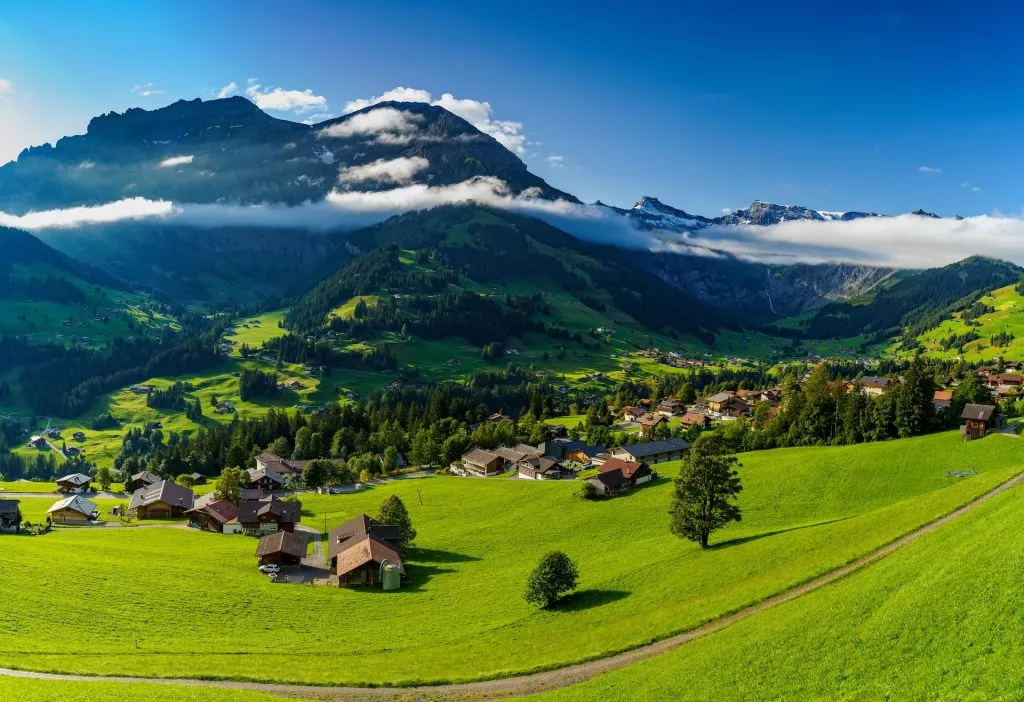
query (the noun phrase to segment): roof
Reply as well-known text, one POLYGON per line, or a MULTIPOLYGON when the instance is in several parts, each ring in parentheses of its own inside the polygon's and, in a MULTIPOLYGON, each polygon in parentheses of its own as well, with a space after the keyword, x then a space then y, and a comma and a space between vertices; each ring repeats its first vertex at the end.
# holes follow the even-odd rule
POLYGON ((495 460, 503 457, 489 451, 479 448, 475 448, 463 455, 462 460, 473 465, 483 466, 489 464, 495 460))
POLYGON ((0 514, 17 514, 19 511, 19 500, 0 500, 0 514))
POLYGON ((268 467, 263 468, 251 469, 247 471, 251 482, 256 482, 265 478, 284 486, 285 481, 284 477, 279 473, 268 467))
POLYGON ((131 476, 131 482, 141 481, 147 484, 151 484, 159 482, 161 478, 151 472, 145 470, 131 476))
POLYGON ((883 389, 887 387, 890 381, 889 378, 872 376, 863 376, 859 381, 862 387, 871 387, 883 389))
POLYGON ((573 452, 580 452, 590 458, 606 452, 606 448, 599 446, 592 446, 583 441, 574 441, 564 444, 564 450, 566 453, 573 452))
POLYGON ((527 456, 524 453, 508 447, 499 447, 492 452, 495 456, 499 456, 505 460, 511 462, 517 462, 527 456))
POLYGON ((679 421, 683 424, 695 424, 699 423, 703 424, 709 422, 709 417, 702 413, 687 412, 679 421))
POLYGON ((685 450, 689 448, 690 444, 685 440, 672 438, 658 441, 640 443, 621 447, 622 450, 637 458, 659 454, 685 450))
POLYGON ((519 467, 531 469, 537 473, 543 474, 553 470, 558 470, 559 466, 559 462, 555 459, 549 456, 541 456, 539 457, 526 458, 519 462, 519 467))
POLYGON ((261 538, 257 547, 256 556, 261 557, 277 553, 284 553, 301 559, 306 556, 307 546, 307 538, 302 535, 284 531, 279 531, 261 538))
POLYGON ((130 510, 143 506, 159 503, 165 503, 170 505, 183 507, 187 510, 193 508, 194 494, 191 488, 186 488, 168 480, 164 480, 139 489, 133 493, 129 506, 130 510))
POLYGON ((649 469, 644 462, 628 461, 615 457, 611 457, 600 466, 600 472, 603 473, 618 471, 627 479, 631 478, 638 473, 642 475, 648 473, 649 469))
POLYGON ((401 538, 399 526, 386 525, 365 514, 362 514, 330 530, 328 537, 328 558, 332 558, 345 550, 354 543, 366 537, 371 536, 381 541, 399 542, 401 538))
POLYGON ((56 483, 69 483, 73 485, 79 486, 87 484, 91 482, 91 478, 87 475, 79 473, 70 474, 57 479, 56 483))
POLYGON ((238 517, 238 508, 227 499, 205 503, 201 506, 197 506, 187 511, 195 513, 202 512, 208 515, 218 523, 222 525, 238 517))
POLYGON ((967 404, 964 408, 961 417, 963 419, 968 419, 980 421, 990 421, 994 416, 996 412, 996 407, 992 405, 972 404, 967 404))
POLYGON ((191 474, 190 473, 190 478, 192 478, 195 482, 195 480, 204 479, 207 477, 201 473, 195 472, 191 474))
POLYGON ((933 401, 952 401, 952 391, 934 391, 933 401))
POLYGON ((397 565, 402 573, 404 573, 404 566, 401 555, 396 549, 371 536, 367 536, 361 540, 352 544, 338 555, 336 570, 337 575, 344 575, 370 563, 379 564, 386 560, 391 564, 397 565))
POLYGON ((293 501, 282 500, 276 497, 270 496, 255 500, 244 500, 239 504, 237 518, 240 523, 251 523, 259 521, 262 517, 271 516, 279 523, 294 523, 300 521, 301 509, 301 503, 293 501))
POLYGON ((514 445, 513 450, 520 452, 526 457, 538 457, 543 454, 538 447, 523 443, 514 445))
POLYGON ((612 471, 600 473, 590 480, 595 480, 601 483, 608 488, 615 488, 619 487, 625 483, 627 479, 620 470, 614 470, 612 471))
POLYGON ((60 510, 69 509, 82 513, 83 515, 90 516, 96 512, 97 508, 96 504, 79 495, 75 495, 58 501, 47 510, 49 514, 60 510))
POLYGON ((721 403, 727 402, 733 398, 734 394, 730 392, 720 392, 708 398, 708 402, 721 403))

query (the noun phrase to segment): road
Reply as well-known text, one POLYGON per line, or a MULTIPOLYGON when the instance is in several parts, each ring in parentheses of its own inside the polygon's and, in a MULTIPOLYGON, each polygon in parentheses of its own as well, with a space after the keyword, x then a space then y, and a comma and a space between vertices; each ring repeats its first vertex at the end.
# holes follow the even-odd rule
POLYGON ((891 554, 1024 482, 1023 472, 962 507, 935 520, 846 565, 828 572, 803 584, 697 628, 639 648, 596 660, 539 673, 471 683, 403 688, 366 688, 339 686, 316 686, 189 679, 83 676, 31 672, 0 668, 0 675, 27 678, 72 681, 140 682, 195 687, 213 687, 256 691, 291 697, 332 701, 355 700, 381 700, 438 699, 483 700, 523 696, 566 687, 584 682, 596 676, 646 660, 728 627, 745 619, 829 585, 891 554))

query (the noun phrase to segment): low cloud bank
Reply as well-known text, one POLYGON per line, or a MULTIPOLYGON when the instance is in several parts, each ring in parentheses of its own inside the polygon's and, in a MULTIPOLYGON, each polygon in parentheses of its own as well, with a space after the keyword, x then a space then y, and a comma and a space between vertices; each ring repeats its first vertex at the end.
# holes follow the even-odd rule
MULTIPOLYGON (((581 238, 595 243, 703 256, 733 255, 746 260, 770 263, 818 263, 839 261, 872 265, 918 268, 940 266, 977 254, 1024 263, 1024 218, 986 215, 956 220, 905 215, 838 222, 793 221, 767 227, 749 225, 715 226, 689 233, 639 231, 630 220, 604 207, 541 199, 537 190, 513 194, 501 179, 480 177, 448 186, 408 184, 382 191, 331 191, 323 201, 294 207, 271 205, 180 204, 138 197, 105 204, 37 212, 16 216, 0 212, 0 225, 35 231, 44 229, 87 227, 126 221, 175 223, 188 226, 298 228, 320 231, 353 229, 374 224, 398 213, 444 205, 470 202, 532 216, 581 238)), ((349 182, 357 182, 362 176, 394 178, 398 183, 419 165, 413 160, 409 163, 366 163, 367 172, 349 172, 349 182)))

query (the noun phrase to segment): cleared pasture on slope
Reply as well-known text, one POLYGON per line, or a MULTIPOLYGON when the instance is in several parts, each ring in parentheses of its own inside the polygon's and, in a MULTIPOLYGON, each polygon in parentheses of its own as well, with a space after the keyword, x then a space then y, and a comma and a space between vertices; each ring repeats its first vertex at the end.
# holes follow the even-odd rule
MULTIPOLYGON (((669 534, 667 508, 671 485, 667 479, 608 502, 584 502, 574 497, 575 483, 437 478, 399 480, 351 495, 304 497, 304 524, 327 529, 360 512, 373 512, 386 494, 400 494, 419 529, 418 548, 408 554, 410 586, 396 593, 271 584, 255 571, 255 540, 174 529, 68 529, 40 538, 6 537, 0 580, 14 584, 0 623, 0 665, 67 672, 245 678, 324 683, 403 683, 478 679, 560 665, 631 647, 688 628, 754 602, 850 560, 966 502, 1018 472, 1018 440, 1000 435, 966 445, 953 432, 908 440, 853 447, 794 449, 743 455, 744 521, 716 535, 715 547, 706 552, 669 534), (579 591, 555 611, 538 611, 521 600, 525 578, 540 556, 558 547, 578 561, 582 574, 579 591), (970 465, 979 472, 976 477, 952 481, 943 474, 970 465), (52 637, 54 629, 90 632, 84 642, 52 637), (47 587, 54 582, 74 582, 73 587, 47 587)), ((658 468, 670 475, 679 467, 667 464, 658 468)))

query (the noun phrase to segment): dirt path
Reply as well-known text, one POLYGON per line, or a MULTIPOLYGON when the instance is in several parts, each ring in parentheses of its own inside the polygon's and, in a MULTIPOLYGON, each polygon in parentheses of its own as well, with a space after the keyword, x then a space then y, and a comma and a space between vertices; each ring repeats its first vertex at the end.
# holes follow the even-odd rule
POLYGON ((761 602, 687 632, 670 637, 649 645, 597 660, 539 673, 472 683, 404 688, 362 688, 338 686, 316 686, 185 679, 157 679, 130 677, 99 677, 40 673, 0 668, 0 675, 25 678, 72 681, 141 682, 171 685, 200 686, 250 690, 292 697, 336 702, 346 700, 433 700, 440 699, 473 700, 495 699, 522 696, 557 689, 584 682, 594 677, 656 656, 697 639, 719 631, 766 610, 788 602, 828 585, 889 555, 901 548, 1024 482, 1023 472, 960 508, 923 526, 856 560, 761 602))

